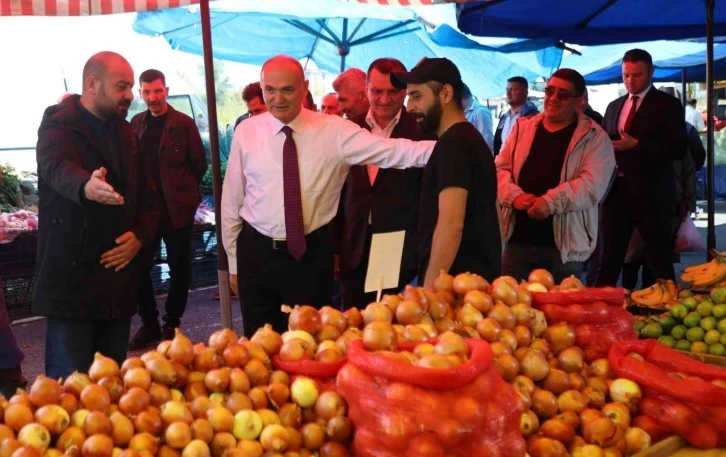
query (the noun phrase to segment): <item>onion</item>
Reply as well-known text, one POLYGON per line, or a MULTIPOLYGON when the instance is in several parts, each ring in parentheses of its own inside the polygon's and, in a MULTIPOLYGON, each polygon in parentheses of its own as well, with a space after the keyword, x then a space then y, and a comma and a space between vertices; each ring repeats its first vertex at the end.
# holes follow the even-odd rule
POLYGON ((615 379, 615 374, 612 369, 608 360, 609 359, 599 359, 592 362, 590 366, 590 373, 594 376, 605 379, 615 379))
POLYGON ((635 412, 642 396, 642 392, 640 386, 631 380, 620 378, 612 382, 609 393, 612 400, 618 402, 625 404, 631 411, 635 412))
POLYGON ((266 366, 260 361, 256 359, 251 360, 245 365, 244 370, 245 373, 249 379, 251 386, 255 386, 254 387, 266 385, 269 381, 270 372, 266 366))
POLYGON ((187 366, 191 364, 194 358, 193 345, 190 339, 183 334, 179 328, 175 328, 175 336, 167 350, 166 354, 172 362, 180 363, 184 366, 187 366))
POLYGON ((520 419, 520 430, 524 438, 531 436, 539 430, 539 420, 535 413, 530 410, 523 413, 520 419))
POLYGON ((242 368, 251 358, 251 356, 245 347, 241 344, 236 342, 229 345, 223 352, 222 356, 225 366, 233 368, 242 368))
POLYGON ((449 306, 446 302, 436 295, 427 293, 429 304, 427 311, 428 316, 433 319, 439 319, 445 316, 448 310, 449 306))
POLYGON ((582 428, 583 436, 588 443, 595 444, 599 446, 603 446, 613 438, 619 428, 607 417, 600 417, 584 423, 582 428))
POLYGON ((568 374, 573 391, 574 390, 582 391, 585 386, 586 386, 585 379, 580 373, 568 373, 568 374))
POLYGON ((544 338, 549 344, 552 350, 555 354, 559 354, 559 352, 567 348, 574 346, 575 340, 575 332, 573 328, 564 323, 559 323, 546 329, 544 333, 544 338))
POLYGON ((499 337, 502 331, 502 327, 499 322, 493 319, 489 318, 485 318, 477 323, 476 329, 480 336, 487 342, 491 343, 499 341, 499 337))
MULTIPOLYGON (((413 301, 419 304, 419 305, 425 312, 427 309, 429 304, 428 301, 428 297, 425 292, 423 288, 414 287, 409 285, 407 285, 401 295, 403 299, 402 301, 413 301)), ((395 309, 391 311, 395 313, 395 309)))
POLYGON ((380 321, 376 321, 367 325, 364 329, 362 338, 365 349, 370 351, 395 350, 397 343, 397 334, 389 322, 380 321))
POLYGON ((518 304, 523 304, 527 306, 531 306, 532 300, 531 292, 527 288, 526 284, 522 283, 516 287, 517 296, 518 304))
POLYGON ((518 374, 519 368, 519 363, 516 358, 510 355, 505 354, 495 359, 495 363, 503 379, 508 382, 512 380, 518 374))
POLYGON ((318 344, 324 341, 334 341, 338 339, 341 335, 341 333, 335 326, 327 324, 323 324, 320 329, 315 335, 315 339, 318 344))
POLYGON ((435 369, 447 369, 451 367, 451 364, 448 359, 444 356, 437 354, 431 354, 433 355, 428 355, 421 358, 415 364, 420 367, 435 369))
POLYGON ((264 428, 260 436, 260 442, 263 448, 268 451, 272 451, 281 452, 286 448, 289 442, 290 438, 288 431, 280 425, 273 424, 264 428))
POLYGON ((295 330, 293 331, 288 331, 283 334, 282 335, 283 344, 288 342, 294 339, 300 339, 305 341, 315 348, 317 344, 314 337, 309 333, 305 331, 301 330, 295 330))
POLYGON ((360 328, 363 323, 363 317, 360 311, 356 308, 350 308, 344 312, 344 316, 345 316, 347 320, 347 324, 349 328, 360 328))
POLYGON ((435 328, 438 333, 443 333, 453 330, 456 326, 455 322, 451 319, 447 317, 443 317, 435 321, 435 328))
POLYGON ((543 353, 540 351, 531 348, 520 362, 520 370, 523 375, 537 382, 545 378, 549 373, 550 367, 543 353))
POLYGON ((407 300, 401 301, 396 309, 396 319, 399 324, 404 325, 414 325, 420 323, 425 311, 418 302, 407 300))
POLYGON ((651 441, 651 437, 646 431, 640 428, 635 427, 631 428, 628 428, 625 433, 626 449, 626 455, 634 455, 650 447, 651 441))
POLYGON ((384 304, 376 303, 371 303, 366 307, 362 313, 365 325, 378 321, 382 322, 391 323, 393 319, 393 315, 390 308, 384 304))
MULTIPOLYGON (((108 357, 103 356, 101 353, 97 352, 94 356, 94 360, 89 369, 88 374, 92 381, 97 382, 104 378, 116 378, 120 376, 120 369, 116 361, 108 357)), ((59 392, 58 397, 61 396, 59 392)))
POLYGON ((269 399, 265 388, 261 386, 258 386, 251 389, 247 394, 252 404, 254 410, 259 410, 267 408, 269 405, 269 399))
POLYGON ((217 354, 221 355, 226 347, 233 343, 237 342, 239 337, 233 330, 225 328, 226 329, 219 330, 215 332, 210 335, 208 347, 209 347, 215 350, 217 354))
POLYGON ((452 332, 446 332, 440 336, 435 348, 435 353, 441 355, 447 356, 448 355, 453 355, 468 356, 469 352, 469 348, 464 339, 460 336, 452 332))
POLYGON ((339 443, 335 442, 328 442, 323 444, 319 451, 319 457, 347 457, 350 455, 346 447, 339 443))
POLYGON ((436 292, 440 292, 443 291, 451 293, 455 292, 454 291, 454 277, 448 274, 443 270, 441 270, 439 276, 434 280, 433 287, 436 292))
POLYGON ((538 310, 534 310, 535 317, 530 327, 532 331, 533 337, 538 337, 543 334, 547 327, 546 317, 545 317, 544 313, 538 310))
POLYGON ((318 399, 319 393, 317 383, 312 379, 305 377, 298 377, 293 383, 290 390, 293 401, 301 407, 306 408, 312 407, 318 399))
POLYGON ((352 435, 353 427, 352 421, 347 417, 342 417, 336 416, 327 421, 325 430, 326 434, 332 441, 344 444, 348 443, 349 440, 352 435))
POLYGON ((499 339, 503 343, 509 345, 513 352, 517 349, 518 345, 518 339, 516 335, 513 331, 508 329, 504 329, 500 334, 499 339))
POLYGON ((205 385, 210 392, 226 392, 230 383, 231 370, 228 366, 223 368, 212 370, 205 375, 205 385))
POLYGON ((530 348, 538 350, 543 353, 546 358, 552 357, 552 352, 549 344, 546 340, 540 339, 536 339, 530 344, 530 348))
POLYGON ((463 301, 465 304, 469 304, 482 313, 486 313, 493 307, 494 303, 491 297, 479 290, 471 290, 464 296, 463 301))
POLYGON ((532 402, 531 410, 541 419, 545 419, 553 417, 558 413, 558 405, 556 396, 550 392, 537 388, 531 396, 532 402))
POLYGON ((516 325, 516 318, 514 314, 511 309, 507 306, 501 303, 497 303, 488 313, 487 317, 492 319, 498 322, 502 328, 513 330, 516 325))
POLYGON ((327 391, 320 394, 315 404, 315 411, 318 417, 327 421, 335 417, 342 417, 346 415, 347 411, 347 405, 345 401, 338 393, 331 391, 327 391))
MULTIPOLYGON (((399 303, 404 299, 398 295, 393 295, 387 294, 382 296, 381 302, 377 304, 385 305, 391 312, 394 316, 399 303)), ((369 305, 376 304, 374 303, 370 303, 369 305)))
POLYGON ((625 404, 616 402, 612 403, 609 403, 605 405, 600 405, 604 414, 620 427, 625 430, 630 427, 631 419, 631 414, 629 408, 625 404))
POLYGON ((313 422, 304 425, 300 431, 301 435, 302 435, 303 447, 309 451, 316 451, 325 443, 325 432, 322 426, 319 423, 313 422))
POLYGON ((542 424, 539 430, 539 433, 544 436, 558 441, 566 445, 570 445, 574 440, 575 436, 575 432, 569 424, 562 420, 555 417, 548 420, 542 424))
POLYGON ((453 288, 455 293, 461 296, 465 296, 469 292, 473 290, 478 290, 479 283, 473 275, 469 273, 462 273, 455 276, 453 282, 453 288))
POLYGON ((290 314, 289 319, 289 326, 290 330, 303 330, 313 335, 320 329, 321 323, 321 318, 318 310, 308 305, 304 305, 300 306, 295 306, 295 307, 290 314))
POLYGON ((514 330, 514 332, 517 342, 517 347, 529 347, 531 343, 532 339, 532 335, 530 329, 525 326, 517 325, 514 330))
POLYGON ((261 345, 269 357, 270 356, 277 354, 280 350, 283 344, 282 336, 276 332, 275 332, 270 324, 266 324, 266 325, 258 329, 250 340, 261 345))
POLYGON ((493 299, 502 301, 505 305, 510 306, 517 304, 518 300, 518 296, 516 288, 518 284, 513 284, 502 277, 501 277, 494 280, 491 289, 491 295, 493 299))
POLYGON ((321 309, 319 313, 321 318, 321 325, 331 325, 337 329, 342 334, 348 327, 348 321, 345 315, 341 312, 329 306, 326 306, 321 309))
POLYGON ((588 407, 593 408, 602 408, 605 404, 605 396, 603 392, 598 389, 591 387, 585 387, 581 392, 588 397, 588 407))
POLYGON ((562 280, 560 284, 560 290, 581 290, 585 288, 583 284, 580 279, 573 275, 562 280))
POLYGON ((481 276, 477 274, 472 275, 477 282, 477 286, 478 290, 483 292, 487 294, 491 291, 491 286, 487 280, 481 276))
POLYGON ((512 350, 510 346, 502 342, 498 341, 490 344, 494 357, 499 357, 506 354, 511 356, 512 350))
POLYGON ((521 375, 517 375, 510 383, 519 390, 526 392, 527 394, 531 396, 535 390, 536 387, 533 381, 525 376, 521 375))
POLYGON ((563 350, 558 354, 557 359, 559 367, 567 373, 577 373, 581 372, 584 366, 584 355, 582 350, 578 347, 571 347, 563 350))
POLYGON ((362 339, 362 331, 357 328, 348 328, 338 340, 336 340, 336 345, 344 356, 347 352, 347 348, 349 343, 353 340, 362 339))
POLYGON ((554 279, 551 273, 544 269, 534 269, 530 274, 528 278, 528 282, 533 283, 538 283, 543 285, 549 290, 553 288, 555 284, 554 279))
POLYGON ((456 314, 456 321, 464 326, 475 327, 479 321, 483 320, 484 318, 483 314, 473 306, 467 302, 463 307, 457 309, 456 314))
POLYGON ((317 353, 315 356, 315 360, 319 362, 327 363, 331 363, 341 359, 343 356, 339 349, 336 347, 330 349, 326 349, 317 353))
POLYGON ((511 307, 511 312, 515 315, 516 321, 516 325, 521 326, 530 327, 535 318, 535 310, 528 305, 523 303, 518 303, 511 307))
POLYGON ((556 395, 559 395, 567 391, 571 388, 571 383, 567 373, 558 369, 550 369, 549 374, 544 379, 542 383, 542 388, 551 392, 556 395))
POLYGON ((578 414, 585 410, 588 406, 589 400, 587 396, 580 392, 572 390, 568 390, 560 395, 558 398, 558 405, 560 412, 572 412, 578 414))
MULTIPOLYGON (((269 365, 270 361, 269 357, 262 346, 255 342, 251 341, 245 341, 241 343, 247 350, 252 359, 260 360, 264 365, 269 365)), ((196 359, 195 362, 196 365, 196 359)))

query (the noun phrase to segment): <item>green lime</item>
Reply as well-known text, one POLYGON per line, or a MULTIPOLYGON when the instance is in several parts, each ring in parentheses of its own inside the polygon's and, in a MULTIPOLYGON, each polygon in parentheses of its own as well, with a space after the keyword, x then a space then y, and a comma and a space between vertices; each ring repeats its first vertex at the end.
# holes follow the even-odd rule
POLYGON ((689 312, 689 308, 684 304, 680 303, 672 307, 670 311, 672 316, 679 320, 681 320, 686 317, 689 312))
POLYGON ((711 345, 718 343, 719 343, 721 335, 717 330, 709 330, 705 335, 703 339, 703 340, 706 344, 711 345))
POLYGON ((641 335, 643 328, 645 328, 647 324, 647 322, 645 321, 637 321, 639 322, 635 322, 634 327, 638 335, 641 335))
POLYGON ((718 287, 718 288, 713 289, 710 294, 711 300, 716 304, 722 304, 726 303, 726 288, 722 287, 718 287))
POLYGON ((698 299, 694 297, 690 297, 682 301, 682 303, 691 311, 695 311, 699 303, 698 299))
POLYGON ((691 328, 698 327, 700 323, 701 319, 701 315, 695 312, 690 312, 683 320, 683 322, 686 327, 691 328))
POLYGON ((694 295, 692 291, 688 289, 683 289, 685 290, 681 290, 678 294, 678 298, 680 299, 683 299, 691 297, 694 295))
POLYGON ((650 338, 657 339, 663 335, 663 330, 659 324, 652 323, 647 325, 642 331, 642 335, 646 338, 650 338))
POLYGON ((709 346, 704 343, 700 341, 696 342, 694 342, 691 346, 691 347, 690 351, 694 353, 704 354, 708 353, 709 347, 709 346))
POLYGON ((684 351, 690 351, 692 345, 690 341, 683 339, 685 340, 680 340, 676 341, 675 348, 676 349, 684 351))
POLYGON ((670 348, 672 348, 675 346, 676 342, 674 338, 671 336, 665 335, 658 338, 658 341, 670 348))
POLYGON ((713 303, 709 301, 704 301, 697 305, 696 311, 703 317, 707 317, 712 315, 713 303))
POLYGON ((726 317, 726 304, 718 304, 713 307, 712 314, 716 319, 721 319, 726 317))
POLYGON ((664 335, 665 334, 670 334, 670 333, 672 329, 677 323, 676 319, 672 316, 671 315, 667 315, 660 318, 658 323, 662 327, 664 335))
POLYGON ((722 333, 720 339, 720 343, 726 346, 726 333, 722 333))
POLYGON ((686 335, 687 329, 684 325, 677 325, 671 330, 670 334, 674 339, 678 340, 682 340, 684 339, 686 335))
POLYGON ((703 341, 705 335, 705 331, 702 328, 698 327, 693 327, 688 330, 686 334, 687 339, 691 342, 696 342, 703 341))
POLYGON ((722 356, 726 355, 726 346, 720 343, 712 344, 709 348, 709 354, 716 356, 722 356))
POLYGON ((716 329, 718 322, 713 316, 709 316, 702 319, 700 323, 701 328, 702 328, 707 331, 716 329))
POLYGON ((726 318, 722 318, 718 323, 716 329, 721 333, 726 333, 726 318))

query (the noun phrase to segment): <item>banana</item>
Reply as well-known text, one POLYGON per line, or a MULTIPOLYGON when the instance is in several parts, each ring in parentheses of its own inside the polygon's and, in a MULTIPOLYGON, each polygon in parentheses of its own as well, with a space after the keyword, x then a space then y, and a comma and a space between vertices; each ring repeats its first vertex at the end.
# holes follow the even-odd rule
POLYGON ((726 278, 726 265, 722 262, 718 262, 718 265, 709 269, 705 272, 695 276, 694 277, 691 283, 692 287, 701 287, 710 286, 718 283, 726 278))
POLYGON ((631 293, 631 300, 635 302, 636 304, 644 306, 655 306, 663 301, 665 291, 661 284, 654 284, 654 286, 631 293))
POLYGON ((715 258, 710 261, 709 262, 691 266, 687 267, 684 269, 684 273, 696 273, 696 272, 705 270, 713 266, 718 262, 717 258, 715 258))

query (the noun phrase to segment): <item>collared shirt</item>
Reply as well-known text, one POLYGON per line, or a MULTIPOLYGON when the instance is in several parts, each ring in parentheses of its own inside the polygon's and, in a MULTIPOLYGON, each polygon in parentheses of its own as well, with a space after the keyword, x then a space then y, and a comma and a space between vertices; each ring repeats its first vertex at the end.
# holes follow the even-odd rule
POLYGON ((625 124, 633 102, 632 100, 634 96, 638 96, 636 108, 636 114, 642 103, 644 98, 652 87, 652 84, 638 94, 629 94, 627 99, 624 102, 620 114, 618 124, 618 131, 624 129, 625 124))
POLYGON ((706 128, 705 123, 702 116, 700 112, 691 106, 687 104, 685 111, 685 118, 686 122, 690 123, 698 132, 703 132, 706 128))
POLYGON ((468 107, 464 113, 468 121, 481 133, 490 149, 493 151, 493 147, 494 135, 492 115, 490 110, 479 103, 476 99, 472 99, 468 107))
MULTIPOLYGON (((436 142, 430 141, 415 142, 405 139, 388 139, 375 136, 348 120, 303 109, 297 117, 287 125, 292 129, 298 155, 305 232, 309 233, 329 223, 337 213, 340 195, 350 167, 354 165, 373 164, 388 168, 425 167, 436 142)), ((223 187, 221 215, 223 240, 229 260, 231 274, 236 274, 236 243, 243 219, 261 234, 276 239, 286 239, 283 184, 282 155, 285 136, 280 129, 285 125, 268 112, 242 122, 235 132, 223 187)))
POLYGON ((379 126, 376 121, 371 108, 368 112, 366 116, 365 121, 371 129, 371 133, 375 135, 387 138, 390 138, 391 134, 393 130, 400 120, 402 109, 398 111, 395 117, 389 122, 388 126, 384 127, 379 126))
POLYGON ((502 129, 502 144, 504 143, 513 126, 515 125, 516 121, 522 114, 527 107, 528 109, 528 102, 513 113, 512 114, 511 109, 504 113, 502 117, 504 118, 502 129))
POLYGON ((125 192, 125 180, 126 172, 123 160, 121 160, 120 146, 116 130, 109 120, 100 119, 88 110, 79 101, 77 102, 82 117, 92 128, 90 129, 98 144, 103 149, 99 151, 110 165, 111 171, 115 172, 122 180, 118 185, 116 190, 121 193, 125 192))

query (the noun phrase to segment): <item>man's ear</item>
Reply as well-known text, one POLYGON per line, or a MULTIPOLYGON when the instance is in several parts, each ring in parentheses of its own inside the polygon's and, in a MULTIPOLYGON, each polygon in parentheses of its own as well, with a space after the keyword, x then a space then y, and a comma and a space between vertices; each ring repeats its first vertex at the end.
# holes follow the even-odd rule
POLYGON ((303 87, 305 94, 309 89, 309 80, 304 80, 304 84, 303 87))

